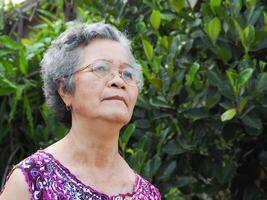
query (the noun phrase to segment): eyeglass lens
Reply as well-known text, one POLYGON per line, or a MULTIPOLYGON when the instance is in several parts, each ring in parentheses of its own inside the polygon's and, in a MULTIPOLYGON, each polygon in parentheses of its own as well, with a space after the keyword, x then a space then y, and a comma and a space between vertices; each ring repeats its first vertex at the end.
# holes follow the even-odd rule
MULTIPOLYGON (((114 71, 115 73, 117 71, 115 66, 111 63, 107 61, 95 61, 92 65, 92 70, 95 74, 101 78, 104 78, 110 75, 114 75, 114 71)), ((135 70, 132 67, 125 64, 120 72, 122 78, 127 84, 132 85, 136 85, 137 83, 137 79, 135 70)))

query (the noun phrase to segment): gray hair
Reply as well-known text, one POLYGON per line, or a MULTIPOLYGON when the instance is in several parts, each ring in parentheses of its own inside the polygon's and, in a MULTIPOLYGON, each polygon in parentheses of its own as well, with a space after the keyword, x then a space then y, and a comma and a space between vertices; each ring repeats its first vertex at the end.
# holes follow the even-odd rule
POLYGON ((130 42, 125 35, 109 24, 97 23, 90 24, 80 24, 68 29, 64 32, 55 40, 54 40, 49 48, 45 53, 41 63, 41 74, 44 82, 43 89, 44 93, 49 109, 60 122, 64 123, 67 127, 71 127, 71 112, 67 110, 63 101, 58 92, 59 81, 64 81, 65 90, 71 94, 73 94, 75 87, 74 79, 72 74, 81 61, 81 56, 80 52, 82 48, 89 44, 93 39, 110 39, 118 42, 125 48, 128 53, 129 59, 132 66, 137 69, 140 82, 138 85, 139 92, 141 91, 143 82, 141 68, 137 63, 131 51, 130 42))

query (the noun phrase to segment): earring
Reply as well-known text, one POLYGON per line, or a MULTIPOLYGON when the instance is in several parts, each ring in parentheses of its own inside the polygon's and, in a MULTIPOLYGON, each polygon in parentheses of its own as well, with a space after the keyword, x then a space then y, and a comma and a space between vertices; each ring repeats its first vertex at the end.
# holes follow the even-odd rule
POLYGON ((69 111, 71 111, 71 105, 67 106, 66 105, 66 110, 69 111))

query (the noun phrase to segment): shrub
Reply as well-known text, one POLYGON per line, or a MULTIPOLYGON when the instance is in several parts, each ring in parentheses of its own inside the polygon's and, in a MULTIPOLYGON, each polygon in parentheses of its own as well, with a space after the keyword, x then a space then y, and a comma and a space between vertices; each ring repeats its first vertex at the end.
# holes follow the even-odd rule
MULTIPOLYGON (((87 22, 104 21, 113 24, 122 30, 126 30, 133 41, 133 49, 143 68, 145 80, 144 89, 139 97, 131 124, 123 129, 119 144, 122 155, 127 159, 132 167, 160 188, 163 198, 168 199, 266 199, 267 189, 266 175, 267 163, 267 132, 266 128, 267 116, 267 76, 266 67, 267 57, 265 52, 267 47, 267 9, 264 1, 246 0, 213 0, 209 1, 177 0, 163 1, 159 0, 133 1, 84 1, 75 4, 77 16, 87 22)), ((3 116, 0 120, 1 163, 6 163, 1 168, 1 173, 22 158, 32 153, 39 147, 44 147, 61 138, 66 131, 63 126, 55 122, 48 112, 41 93, 41 82, 39 76, 39 63, 43 52, 54 38, 66 27, 61 9, 62 4, 55 6, 49 0, 45 3, 41 1, 35 14, 39 20, 37 25, 32 26, 27 38, 23 38, 20 43, 13 42, 8 36, 1 36, 0 83, 1 104, 0 109, 3 116), (55 16, 49 12, 56 12, 55 16)))

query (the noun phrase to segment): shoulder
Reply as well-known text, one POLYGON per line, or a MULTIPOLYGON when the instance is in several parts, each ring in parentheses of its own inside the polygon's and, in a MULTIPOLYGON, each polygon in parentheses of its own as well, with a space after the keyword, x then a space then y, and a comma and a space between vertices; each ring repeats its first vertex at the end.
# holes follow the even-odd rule
POLYGON ((38 152, 37 152, 26 158, 16 165, 13 168, 9 173, 9 174, 6 178, 6 183, 4 188, 0 197, 0 200, 5 199, 17 199, 17 195, 13 195, 16 194, 21 194, 19 199, 30 199, 30 195, 32 194, 31 188, 33 188, 31 186, 34 181, 34 177, 36 177, 36 173, 40 174, 42 167, 43 169, 46 162, 46 161, 45 157, 38 152))
POLYGON ((138 174, 139 178, 137 183, 137 187, 136 185, 138 191, 143 195, 148 197, 148 199, 159 200, 161 199, 161 196, 158 188, 151 183, 147 180, 141 176, 139 175, 138 174))
POLYGON ((30 193, 24 176, 21 170, 17 168, 15 168, 9 173, 11 173, 9 176, 3 191, 1 195, 0 196, 0 200, 8 199, 10 200, 17 199, 17 195, 13 195, 16 194, 20 194, 20 199, 30 199, 30 193))

